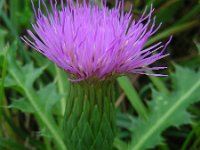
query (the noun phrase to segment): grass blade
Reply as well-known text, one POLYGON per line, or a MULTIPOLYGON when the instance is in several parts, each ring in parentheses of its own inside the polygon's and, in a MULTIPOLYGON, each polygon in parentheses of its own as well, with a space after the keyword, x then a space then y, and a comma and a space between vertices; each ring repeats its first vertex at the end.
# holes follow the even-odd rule
POLYGON ((140 117, 147 118, 147 111, 139 96, 137 92, 132 85, 130 79, 129 81, 128 77, 122 76, 124 77, 119 77, 117 80, 120 86, 124 91, 128 98, 128 99, 133 107, 139 115, 140 117))

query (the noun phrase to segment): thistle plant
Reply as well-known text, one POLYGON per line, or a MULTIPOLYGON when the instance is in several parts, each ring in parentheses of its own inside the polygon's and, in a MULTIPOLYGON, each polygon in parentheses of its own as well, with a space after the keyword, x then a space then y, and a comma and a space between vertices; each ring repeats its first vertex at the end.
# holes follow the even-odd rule
POLYGON ((42 1, 42 6, 46 12, 42 12, 40 1, 38 10, 33 6, 36 22, 32 25, 34 32, 27 30, 30 38, 23 36, 22 38, 27 44, 62 68, 69 76, 71 83, 70 93, 66 99, 67 102, 63 124, 63 138, 69 150, 95 150, 100 149, 111 150, 113 141, 116 134, 115 117, 115 109, 113 103, 115 99, 113 83, 116 77, 128 74, 144 74, 158 76, 165 76, 161 74, 150 74, 146 71, 165 69, 165 66, 153 67, 148 67, 154 62, 168 56, 164 52, 171 39, 165 43, 159 42, 147 48, 143 48, 149 38, 157 32, 161 25, 155 26, 155 20, 152 16, 154 10, 151 6, 149 13, 144 12, 138 20, 135 20, 130 8, 130 12, 124 12, 123 7, 124 1, 116 1, 115 8, 109 9, 106 5, 106 1, 102 2, 100 6, 96 3, 88 2, 85 0, 81 3, 77 0, 76 2, 69 0, 65 2, 62 0, 60 1, 61 9, 57 9, 57 2, 50 0, 51 9, 49 9, 43 0, 42 1))

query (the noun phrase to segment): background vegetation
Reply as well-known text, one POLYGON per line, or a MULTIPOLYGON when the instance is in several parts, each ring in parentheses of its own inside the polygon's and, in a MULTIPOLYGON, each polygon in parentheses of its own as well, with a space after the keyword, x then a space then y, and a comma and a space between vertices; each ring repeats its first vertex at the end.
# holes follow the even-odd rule
MULTIPOLYGON (((156 8, 154 14, 157 18, 157 23, 162 22, 163 24, 158 33, 149 40, 146 46, 150 45, 157 41, 165 41, 173 34, 173 40, 165 52, 171 55, 160 61, 155 65, 165 66, 170 67, 162 72, 169 75, 168 77, 156 77, 140 75, 131 75, 127 77, 118 78, 116 82, 116 95, 117 123, 119 131, 114 143, 114 148, 120 150, 133 149, 142 150, 148 148, 154 150, 158 149, 165 150, 200 150, 200 70, 199 72, 200 63, 200 0, 125 0, 125 10, 129 10, 130 4, 134 4, 133 15, 134 19, 138 19, 145 7, 151 4, 156 8)), ((69 87, 69 82, 65 73, 48 60, 36 52, 26 45, 20 40, 20 36, 26 34, 26 28, 31 28, 31 22, 34 22, 34 18, 30 0, 0 0, 0 149, 5 150, 64 150, 66 147, 63 142, 62 137, 62 125, 63 115, 69 87)), ((115 2, 112 0, 107 0, 107 5, 112 8, 115 2)), ((37 4, 37 0, 33 1, 37 4)))

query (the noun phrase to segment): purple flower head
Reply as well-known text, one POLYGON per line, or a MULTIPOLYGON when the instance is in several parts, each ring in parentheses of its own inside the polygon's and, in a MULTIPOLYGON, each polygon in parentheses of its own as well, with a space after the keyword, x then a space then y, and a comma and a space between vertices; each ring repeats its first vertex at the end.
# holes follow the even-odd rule
MULTIPOLYGON (((72 79, 77 81, 94 79, 103 80, 111 76, 120 75, 126 73, 132 73, 147 74, 146 71, 151 70, 157 70, 167 68, 165 67, 148 67, 149 65, 162 58, 168 55, 163 53, 172 38, 165 44, 159 42, 147 48, 143 48, 148 39, 159 29, 160 25, 155 28, 155 17, 152 19, 153 8, 151 7, 150 11, 146 16, 144 12, 138 21, 132 19, 131 9, 126 13, 122 10, 124 1, 116 1, 115 7, 111 9, 108 9, 105 4, 106 0, 99 6, 90 2, 87 3, 86 0, 81 4, 77 0, 75 5, 72 0, 69 0, 65 3, 61 0, 61 9, 57 10, 57 2, 50 1, 51 9, 48 9, 44 1, 42 0, 42 4, 45 10, 46 16, 42 11, 39 1, 39 8, 36 10, 33 6, 37 23, 32 24, 35 34, 31 30, 26 30, 32 39, 31 41, 25 36, 22 38, 28 45, 32 47, 55 63, 61 68, 70 74, 72 79)), ((156 76, 161 74, 152 74, 156 76)))

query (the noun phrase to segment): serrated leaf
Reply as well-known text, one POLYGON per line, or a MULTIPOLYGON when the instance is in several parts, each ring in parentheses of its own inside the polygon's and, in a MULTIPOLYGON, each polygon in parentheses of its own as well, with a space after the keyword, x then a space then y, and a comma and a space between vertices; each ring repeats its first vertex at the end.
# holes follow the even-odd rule
POLYGON ((46 129, 48 128, 42 128, 38 133, 39 136, 42 136, 46 137, 51 138, 52 136, 48 130, 46 129))
MULTIPOLYGON (((44 87, 42 87, 38 92, 37 90, 38 99, 34 100, 39 104, 40 104, 40 108, 48 115, 51 111, 52 113, 52 109, 55 105, 60 99, 60 95, 57 93, 56 92, 56 88, 54 84, 52 83, 44 87)), ((15 108, 20 110, 24 112, 34 113, 35 112, 34 109, 28 100, 24 98, 22 98, 18 100, 13 100, 12 104, 8 107, 11 108, 15 108)))
POLYGON ((24 75, 25 79, 25 83, 27 87, 31 87, 34 82, 43 72, 46 67, 38 68, 34 68, 32 63, 26 65, 22 68, 22 72, 24 75))
POLYGON ((47 129, 54 139, 54 141, 58 149, 65 150, 67 149, 62 138, 60 129, 53 117, 51 113, 47 114, 43 108, 43 107, 40 102, 40 98, 37 92, 37 91, 34 90, 32 86, 31 86, 35 79, 40 76, 41 71, 37 71, 37 69, 32 67, 33 68, 30 67, 31 65, 22 66, 18 63, 16 61, 12 61, 15 59, 15 54, 14 52, 10 50, 9 52, 8 59, 9 70, 8 71, 17 84, 17 86, 21 88, 22 92, 20 93, 27 98, 31 105, 34 109, 35 110, 35 114, 41 127, 43 128, 43 127, 47 129), (28 75, 27 72, 27 71, 32 71, 30 72, 34 74, 33 76, 28 75), (34 79, 30 79, 30 77, 32 78, 34 79), (35 74, 34 72, 35 70, 35 74))
MULTIPOLYGON (((46 66, 38 68, 34 68, 33 64, 31 63, 24 65, 26 66, 20 66, 22 65, 18 64, 20 62, 15 62, 12 60, 14 56, 10 56, 8 58, 9 65, 10 67, 9 66, 10 71, 16 72, 15 73, 18 78, 18 81, 22 83, 27 88, 32 88, 32 86, 34 82, 43 72, 46 67, 46 66)), ((9 80, 12 80, 9 76, 7 80, 8 84, 12 82, 9 80)), ((17 84, 16 80, 15 82, 11 81, 15 84, 17 84)), ((11 52, 8 51, 10 55, 11 52)))
POLYGON ((46 114, 50 113, 51 111, 52 113, 52 109, 59 100, 60 100, 61 96, 57 93, 56 89, 56 85, 53 83, 51 83, 46 86, 42 88, 37 92, 39 98, 38 102, 42 105, 41 106, 46 114))
POLYGON ((151 148, 158 144, 162 141, 161 133, 166 129, 171 126, 178 126, 182 124, 189 123, 190 121, 190 114, 186 110, 189 105, 199 100, 200 96, 200 82, 200 71, 197 73, 191 70, 186 68, 176 67, 176 73, 172 76, 173 81, 172 83, 173 87, 173 91, 171 94, 167 95, 163 93, 159 92, 153 91, 153 100, 149 103, 149 107, 151 112, 147 120, 140 119, 137 124, 133 129, 133 139, 131 145, 128 149, 134 150, 138 150, 151 148))
POLYGON ((4 86, 6 87, 10 87, 17 86, 17 85, 16 81, 12 78, 11 79, 10 75, 8 75, 5 77, 4 86))
POLYGON ((119 150, 126 150, 128 146, 127 145, 127 144, 120 139, 119 138, 115 138, 114 141, 114 147, 118 149, 119 150))
POLYGON ((23 112, 33 113, 34 111, 34 109, 29 102, 30 101, 28 101, 24 98, 22 98, 18 100, 13 100, 12 104, 8 107, 11 108, 15 108, 21 110, 23 112))

